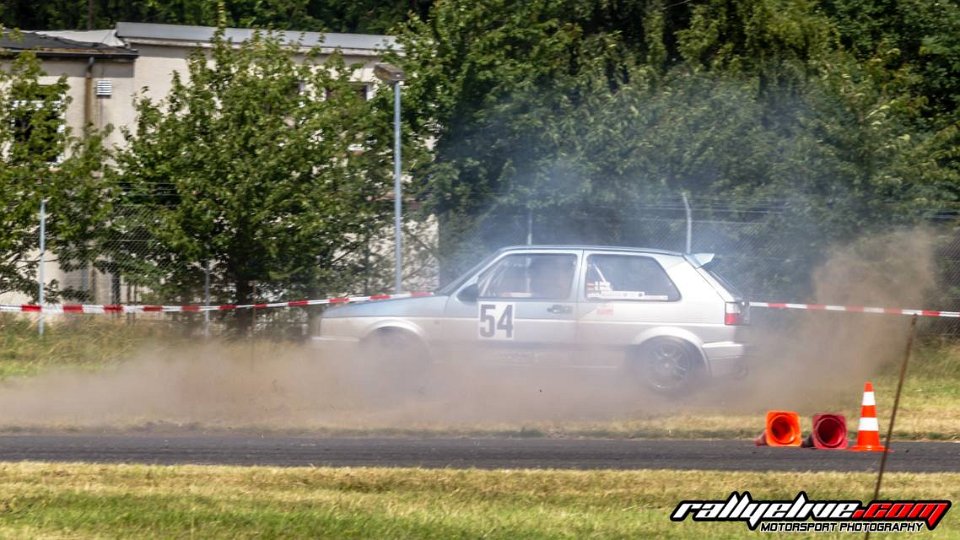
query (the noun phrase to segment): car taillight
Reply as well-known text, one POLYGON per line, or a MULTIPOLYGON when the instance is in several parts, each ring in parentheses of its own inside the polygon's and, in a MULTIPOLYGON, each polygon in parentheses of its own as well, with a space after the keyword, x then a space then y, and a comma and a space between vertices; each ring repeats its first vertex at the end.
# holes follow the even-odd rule
POLYGON ((737 302, 727 302, 725 305, 725 314, 724 321, 725 325, 741 325, 746 323, 746 319, 743 306, 737 302))

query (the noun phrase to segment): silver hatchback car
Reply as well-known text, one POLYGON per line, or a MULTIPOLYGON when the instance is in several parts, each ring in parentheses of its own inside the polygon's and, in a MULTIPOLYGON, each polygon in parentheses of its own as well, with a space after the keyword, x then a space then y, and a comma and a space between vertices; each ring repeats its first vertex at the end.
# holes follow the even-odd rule
POLYGON ((518 246, 503 248, 431 296, 345 305, 329 309, 322 317, 319 344, 355 347, 387 369, 416 369, 431 361, 454 362, 476 356, 499 363, 552 365, 585 368, 626 368, 650 388, 665 393, 686 392, 699 377, 743 374, 745 369, 742 331, 748 317, 748 303, 720 277, 708 269, 713 255, 691 255, 651 249, 587 246, 518 246))

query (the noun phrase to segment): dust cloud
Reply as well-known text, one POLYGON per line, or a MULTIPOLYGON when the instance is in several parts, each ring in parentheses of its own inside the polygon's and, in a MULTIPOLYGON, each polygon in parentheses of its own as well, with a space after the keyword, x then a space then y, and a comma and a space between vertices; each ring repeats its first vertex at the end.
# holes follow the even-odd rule
MULTIPOLYGON (((755 308, 753 313, 767 322, 751 329, 755 354, 750 385, 740 390, 736 404, 748 408, 794 408, 805 411, 823 411, 825 406, 859 405, 863 384, 884 367, 902 361, 909 331, 910 319, 904 316, 857 313, 812 311, 773 312, 755 308)), ((813 273, 813 294, 805 303, 900 308, 924 308, 937 284, 937 270, 934 262, 935 236, 929 229, 917 228, 863 238, 849 244, 833 248, 826 261, 813 273)))
POLYGON ((382 373, 357 357, 323 357, 308 346, 262 342, 256 344, 198 343, 191 346, 176 346, 144 354, 101 372, 63 370, 35 377, 0 383, 0 430, 82 428, 138 429, 191 428, 295 430, 431 430, 442 429, 521 430, 524 423, 540 421, 597 420, 628 410, 636 404, 637 384, 602 374, 593 377, 556 370, 521 367, 474 367, 455 362, 437 365, 411 378, 382 373))
MULTIPOLYGON (((910 320, 906 317, 820 312, 770 312, 761 316, 778 323, 751 328, 754 351, 751 374, 744 380, 715 383, 682 402, 652 395, 633 377, 616 370, 564 370, 529 367, 475 366, 466 350, 421 374, 389 376, 354 358, 322 354, 310 346, 265 341, 224 343, 203 341, 188 344, 158 345, 125 361, 96 372, 61 370, 34 377, 0 382, 0 429, 119 429, 204 428, 296 430, 389 430, 518 431, 537 421, 553 425, 658 418, 706 408, 718 414, 752 413, 767 408, 792 408, 804 413, 835 404, 858 404, 863 382, 881 367, 901 357, 910 320)), ((867 238, 835 249, 814 276, 815 290, 810 302, 878 306, 920 307, 935 283, 934 235, 922 229, 867 238)))

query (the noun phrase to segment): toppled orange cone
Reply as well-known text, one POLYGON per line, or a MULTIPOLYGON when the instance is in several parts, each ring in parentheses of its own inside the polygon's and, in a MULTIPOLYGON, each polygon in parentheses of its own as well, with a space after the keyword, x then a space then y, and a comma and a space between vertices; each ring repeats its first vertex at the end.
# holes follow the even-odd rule
POLYGON ((886 449, 881 443, 879 436, 879 427, 876 412, 876 404, 874 391, 872 383, 868 381, 865 384, 861 410, 861 416, 859 420, 857 438, 857 443, 848 450, 855 451, 885 451, 886 449))
POLYGON ((800 427, 798 413, 791 411, 768 411, 766 417, 766 426, 764 432, 755 439, 755 446, 801 446, 802 438, 800 427))
POLYGON ((841 450, 846 449, 848 443, 847 438, 847 429, 845 417, 839 414, 820 413, 813 416, 813 427, 812 432, 803 443, 803 447, 811 447, 819 449, 834 449, 841 450))

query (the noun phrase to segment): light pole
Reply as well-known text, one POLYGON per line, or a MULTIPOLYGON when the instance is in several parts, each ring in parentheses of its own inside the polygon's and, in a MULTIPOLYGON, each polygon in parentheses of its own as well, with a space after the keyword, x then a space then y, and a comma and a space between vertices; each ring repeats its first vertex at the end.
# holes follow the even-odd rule
POLYGON ((400 114, 401 98, 400 84, 405 78, 404 71, 396 66, 384 63, 379 63, 374 66, 374 73, 380 80, 391 83, 394 89, 394 185, 395 241, 395 283, 394 292, 399 294, 402 290, 402 196, 401 175, 401 131, 400 114))
POLYGON ((38 332, 40 337, 44 337, 44 316, 43 312, 45 281, 45 267, 44 263, 45 259, 46 225, 46 199, 42 197, 40 201, 39 220, 39 249, 40 253, 38 267, 38 303, 40 310, 38 322, 38 332))

